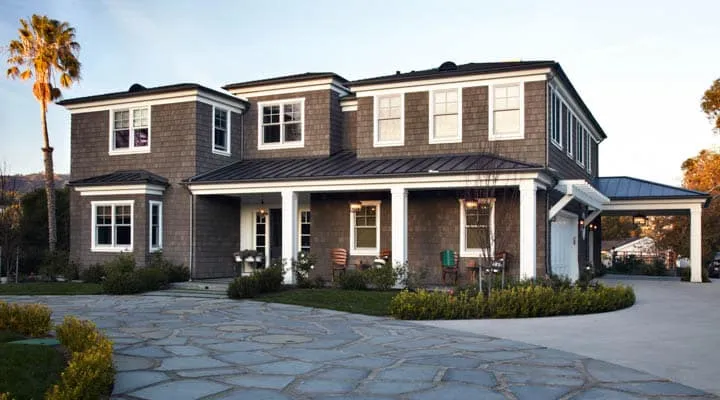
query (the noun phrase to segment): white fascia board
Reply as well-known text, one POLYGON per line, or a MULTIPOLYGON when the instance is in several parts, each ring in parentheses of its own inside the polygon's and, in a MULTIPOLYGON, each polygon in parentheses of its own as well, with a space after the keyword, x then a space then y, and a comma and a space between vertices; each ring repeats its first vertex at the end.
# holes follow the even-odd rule
POLYGON ((346 95, 351 92, 339 81, 333 78, 324 78, 320 79, 263 85, 258 86, 228 89, 230 93, 247 98, 265 96, 304 92, 307 91, 328 90, 332 90, 341 95, 346 95))
POLYGON ((75 187, 75 191, 79 192, 81 196, 97 196, 120 195, 155 195, 162 196, 165 190, 165 186, 146 184, 139 184, 137 185, 114 185, 92 186, 79 186, 75 187))
POLYGON ((608 198, 598 190, 593 187, 590 183, 582 179, 572 179, 570 180, 560 180, 555 187, 555 189, 567 194, 573 194, 580 201, 595 209, 603 209, 603 205, 611 201, 608 198))
POLYGON ((292 189, 299 192, 362 191, 388 190, 394 186, 399 186, 408 189, 446 189, 471 187, 518 186, 521 182, 532 180, 542 189, 552 180, 541 172, 519 172, 513 173, 460 175, 429 173, 424 176, 385 178, 331 179, 323 180, 268 181, 262 182, 224 183, 191 183, 187 186, 193 194, 200 195, 264 193, 273 192, 280 192, 285 189, 292 189))
POLYGON ((698 207, 702 207, 707 200, 704 198, 692 199, 692 198, 685 199, 649 199, 627 200, 613 200, 603 205, 603 211, 641 211, 645 210, 650 211, 673 210, 686 210, 698 207))
POLYGON ((64 106, 71 114, 104 111, 112 109, 148 106, 189 102, 199 102, 214 106, 218 106, 222 108, 228 108, 235 112, 242 113, 246 110, 246 106, 239 97, 237 102, 197 90, 186 90, 177 92, 156 94, 154 95, 141 95, 119 99, 95 101, 64 106))
POLYGON ((343 112, 353 111, 357 111, 358 107, 358 101, 356 100, 347 100, 345 101, 341 101, 341 107, 343 112))
POLYGON ((489 74, 468 75, 458 77, 420 80, 363 86, 353 87, 357 97, 365 97, 383 94, 416 92, 445 89, 484 86, 494 84, 541 81, 546 81, 550 68, 539 69, 523 71, 489 74))

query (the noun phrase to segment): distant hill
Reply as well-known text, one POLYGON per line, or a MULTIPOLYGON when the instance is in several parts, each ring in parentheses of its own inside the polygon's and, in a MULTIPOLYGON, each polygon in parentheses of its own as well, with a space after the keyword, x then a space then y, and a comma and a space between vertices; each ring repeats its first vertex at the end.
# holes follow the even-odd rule
MULTIPOLYGON (((44 187, 44 174, 40 173, 34 173, 36 174, 14 175, 5 177, 5 185, 6 190, 13 190, 22 193, 30 192, 36 189, 44 187)), ((56 188, 64 188, 69 179, 69 174, 56 174, 55 183, 56 181, 56 188)))

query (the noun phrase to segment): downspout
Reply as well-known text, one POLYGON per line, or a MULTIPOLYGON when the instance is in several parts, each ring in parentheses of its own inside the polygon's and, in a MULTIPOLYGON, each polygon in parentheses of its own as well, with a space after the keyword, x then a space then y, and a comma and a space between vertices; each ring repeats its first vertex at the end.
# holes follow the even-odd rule
MULTIPOLYGON (((548 74, 549 79, 546 85, 546 94, 545 98, 546 112, 546 125, 545 148, 546 152, 545 157, 545 166, 549 171, 549 143, 550 121, 550 110, 549 97, 551 88, 550 85, 550 80, 552 79, 552 75, 548 74)), ((550 275, 551 270, 550 267, 551 258, 550 233, 551 226, 550 219, 546 217, 545 220, 545 271, 546 275, 550 275)), ((546 189, 545 209, 545 215, 548 216, 550 208, 550 192, 551 188, 546 189)))
POLYGON ((191 191, 190 212, 190 254, 189 281, 193 281, 193 276, 195 260, 194 255, 195 257, 195 230, 194 232, 195 224, 195 196, 191 191))

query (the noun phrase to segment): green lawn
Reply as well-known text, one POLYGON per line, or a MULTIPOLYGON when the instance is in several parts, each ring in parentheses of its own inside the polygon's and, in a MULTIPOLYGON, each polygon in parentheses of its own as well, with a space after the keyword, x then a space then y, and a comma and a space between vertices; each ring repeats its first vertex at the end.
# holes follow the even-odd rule
POLYGON ((388 309, 391 299, 399 292, 395 291, 357 291, 334 289, 293 289, 284 291, 265 294, 255 299, 260 301, 290 304, 362 314, 378 316, 384 316, 388 315, 388 309))
POLYGON ((19 340, 21 340, 25 339, 25 337, 21 335, 14 332, 0 330, 0 344, 3 343, 19 340))
POLYGON ((3 295, 81 295, 100 294, 103 292, 101 284, 65 282, 35 282, 31 283, 18 283, 0 284, 0 296, 3 295))

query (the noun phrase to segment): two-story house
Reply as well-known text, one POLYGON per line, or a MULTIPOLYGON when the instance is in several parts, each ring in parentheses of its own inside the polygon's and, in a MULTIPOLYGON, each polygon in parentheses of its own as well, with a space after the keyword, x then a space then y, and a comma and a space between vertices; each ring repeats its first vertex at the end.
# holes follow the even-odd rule
MULTIPOLYGON (((72 114, 71 199, 71 257, 82 265, 103 261, 124 251, 132 251, 141 266, 152 251, 162 250, 165 256, 190 266, 193 279, 233 275, 233 253, 246 248, 264 253, 267 259, 293 260, 300 249, 317 255, 316 273, 330 277, 330 250, 340 247, 349 251, 350 264, 371 260, 383 252, 412 269, 427 268, 433 281, 440 281, 440 251, 448 249, 458 252, 461 266, 505 251, 510 275, 529 279, 552 272, 576 279, 582 266, 600 263, 600 214, 668 210, 691 213, 693 220, 693 244, 699 236, 699 217, 706 195, 629 178, 598 178, 599 144, 607 137, 557 62, 548 61, 455 64, 450 61, 432 69, 350 81, 334 73, 310 73, 225 85, 226 93, 189 83, 147 89, 135 84, 129 91, 61 101, 72 114)), ((286 282, 293 282, 292 272, 286 273, 286 282)))

